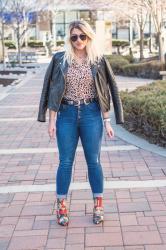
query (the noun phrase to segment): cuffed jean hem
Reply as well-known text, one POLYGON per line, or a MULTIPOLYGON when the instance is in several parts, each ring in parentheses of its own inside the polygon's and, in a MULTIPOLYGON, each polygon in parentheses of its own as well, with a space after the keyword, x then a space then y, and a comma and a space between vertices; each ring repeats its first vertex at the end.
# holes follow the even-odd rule
POLYGON ((62 195, 56 194, 56 197, 59 198, 66 198, 67 200, 67 195, 66 194, 62 195))
POLYGON ((103 193, 93 193, 93 198, 98 197, 103 197, 103 193))

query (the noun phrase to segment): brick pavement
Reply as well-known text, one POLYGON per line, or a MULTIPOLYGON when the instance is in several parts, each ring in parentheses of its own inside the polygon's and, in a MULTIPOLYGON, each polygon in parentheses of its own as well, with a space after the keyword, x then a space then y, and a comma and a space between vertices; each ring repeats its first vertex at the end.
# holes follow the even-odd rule
MULTIPOLYGON (((40 250, 63 249, 67 250, 72 249, 80 250, 84 249, 89 250, 166 250, 166 187, 142 188, 129 188, 105 189, 104 194, 104 200, 105 220, 102 225, 94 225, 92 222, 92 213, 93 203, 90 189, 72 190, 69 191, 67 203, 70 211, 70 222, 68 227, 63 228, 56 223, 56 202, 54 192, 43 192, 39 191, 35 192, 26 192, 26 185, 41 184, 51 184, 55 183, 55 175, 58 163, 58 153, 44 153, 0 154, 0 187, 25 185, 25 191, 21 193, 0 193, 0 250, 40 250)), ((165 179, 166 169, 166 158, 159 156, 156 154, 138 148, 137 150, 115 151, 101 152, 101 160, 106 181, 118 181, 122 180, 135 181, 140 180, 144 181, 165 179)), ((0 149, 45 148, 51 148, 56 146, 56 142, 50 142, 47 133, 47 127, 48 123, 40 123, 34 120, 30 121, 26 120, 24 121, 14 120, 2 122, 0 119, 0 149)), ((0 118, 28 118, 33 117, 37 118, 38 106, 43 79, 44 71, 42 69, 27 83, 19 88, 12 91, 10 95, 0 101, 0 118), (27 107, 21 107, 21 105, 27 105, 27 107)), ((83 152, 77 152, 73 167, 72 182, 88 182, 86 163, 83 152)), ((129 144, 117 137, 111 140, 109 140, 104 133, 102 145, 112 146, 129 144)))

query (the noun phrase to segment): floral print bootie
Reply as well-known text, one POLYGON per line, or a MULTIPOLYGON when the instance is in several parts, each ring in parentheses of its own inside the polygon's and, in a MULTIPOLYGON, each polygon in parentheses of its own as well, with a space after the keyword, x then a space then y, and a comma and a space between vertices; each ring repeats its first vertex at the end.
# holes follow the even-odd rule
POLYGON ((101 197, 94 197, 94 199, 93 197, 94 201, 93 216, 93 222, 94 224, 98 224, 104 221, 104 214, 103 203, 102 205, 103 201, 103 198, 101 197))
POLYGON ((66 205, 65 199, 57 198, 57 221, 59 225, 66 226, 68 225, 69 221, 68 211, 66 205))

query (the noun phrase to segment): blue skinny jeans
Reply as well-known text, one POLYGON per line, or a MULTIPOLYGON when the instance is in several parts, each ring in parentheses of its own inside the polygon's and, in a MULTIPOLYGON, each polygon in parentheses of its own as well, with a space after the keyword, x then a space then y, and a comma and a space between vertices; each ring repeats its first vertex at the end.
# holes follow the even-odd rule
POLYGON ((71 180, 72 174, 72 167, 79 138, 80 137, 86 161, 88 168, 88 177, 93 197, 103 196, 103 172, 102 167, 100 163, 100 158, 101 144, 103 132, 103 125, 100 107, 99 103, 96 100, 88 104, 81 104, 78 106, 63 104, 61 102, 60 108, 57 114, 56 125, 56 132, 57 144, 59 152, 59 164, 56 175, 56 194, 57 198, 67 198, 67 196, 71 180))

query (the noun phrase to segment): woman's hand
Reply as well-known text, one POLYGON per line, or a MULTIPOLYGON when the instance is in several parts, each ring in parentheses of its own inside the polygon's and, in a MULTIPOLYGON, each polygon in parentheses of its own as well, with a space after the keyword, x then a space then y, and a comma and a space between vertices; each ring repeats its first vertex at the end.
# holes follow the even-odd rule
POLYGON ((55 121, 51 121, 53 120, 49 121, 48 129, 48 133, 51 141, 52 138, 53 139, 55 139, 56 128, 55 125, 55 121))
POLYGON ((104 124, 107 134, 111 140, 112 137, 114 137, 114 131, 112 127, 111 126, 110 122, 106 122, 108 121, 104 122, 104 124))

